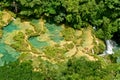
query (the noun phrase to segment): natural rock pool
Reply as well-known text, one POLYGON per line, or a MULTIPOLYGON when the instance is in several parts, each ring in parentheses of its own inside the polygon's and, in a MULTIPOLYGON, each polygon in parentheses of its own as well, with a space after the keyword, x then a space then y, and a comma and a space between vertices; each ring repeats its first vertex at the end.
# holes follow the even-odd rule
POLYGON ((64 39, 64 38, 60 36, 60 32, 61 32, 63 28, 60 26, 56 26, 58 25, 46 23, 45 26, 48 30, 48 33, 51 40, 53 40, 53 41, 58 43, 64 39))
MULTIPOLYGON (((36 48, 40 49, 50 45, 52 45, 48 42, 50 41, 54 41, 52 42, 58 43, 63 40, 65 39, 60 35, 60 30, 61 32, 62 28, 61 26, 58 26, 54 24, 47 23, 45 24, 46 32, 42 35, 45 35, 45 36, 41 37, 41 34, 40 36, 32 37, 31 37, 28 39, 29 41, 32 45, 33 46, 36 48), (50 40, 42 40, 40 39, 44 39, 46 35, 49 39, 50 40)), ((32 20, 32 24, 38 25, 38 21, 37 20, 34 20, 33 22, 32 20)))
POLYGON ((3 66, 5 62, 6 63, 7 63, 17 60, 18 56, 19 58, 20 53, 15 50, 15 49, 11 47, 7 44, 4 42, 7 36, 6 35, 10 36, 8 34, 12 32, 13 32, 13 31, 18 29, 16 25, 12 22, 11 23, 4 27, 3 30, 3 35, 1 39, 0 40, 0 56, 1 54, 0 59, 0 66, 3 66))
MULTIPOLYGON (((14 43, 13 37, 15 36, 17 32, 21 31, 24 32, 26 31, 25 28, 29 28, 34 29, 34 27, 36 27, 41 28, 39 27, 40 25, 40 24, 38 20, 33 20, 33 23, 31 23, 35 26, 33 27, 31 24, 27 25, 18 21, 20 25, 19 26, 15 23, 17 20, 10 22, 7 26, 3 27, 3 34, 1 39, 0 40, 0 66, 3 66, 5 62, 6 63, 7 63, 17 60, 19 57, 21 52, 16 51, 16 50, 9 45, 12 43, 14 43)), ((46 29, 45 33, 41 34, 39 35, 41 36, 38 36, 30 37, 28 40, 31 45, 32 46, 37 49, 40 50, 45 47, 48 46, 52 45, 51 44, 50 42, 56 43, 57 44, 61 41, 65 39, 62 37, 60 32, 61 32, 63 28, 60 26, 54 25, 56 24, 45 23, 45 25, 44 25, 46 29), (45 39, 45 37, 46 35, 48 39, 45 39)))
POLYGON ((45 42, 47 41, 42 41, 38 40, 38 37, 32 37, 28 39, 30 40, 29 41, 34 47, 39 49, 46 46, 49 46, 49 43, 45 42))
POLYGON ((5 33, 5 32, 9 33, 15 30, 16 30, 20 29, 12 22, 10 22, 7 26, 3 28, 3 32, 5 33))
POLYGON ((0 56, 1 54, 0 61, 0 66, 3 66, 5 62, 6 63, 11 62, 17 60, 17 59, 19 56, 19 52, 18 52, 14 49, 8 45, 4 43, 0 43, 0 56))

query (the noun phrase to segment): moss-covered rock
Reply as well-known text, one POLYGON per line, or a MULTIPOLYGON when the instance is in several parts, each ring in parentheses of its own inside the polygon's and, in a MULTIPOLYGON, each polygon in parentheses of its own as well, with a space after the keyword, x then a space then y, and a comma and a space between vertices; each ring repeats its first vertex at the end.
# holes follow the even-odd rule
POLYGON ((8 11, 3 10, 5 11, 0 11, 0 28, 1 28, 7 25, 8 24, 10 24, 8 23, 14 19, 13 17, 15 17, 15 16, 12 12, 8 11))

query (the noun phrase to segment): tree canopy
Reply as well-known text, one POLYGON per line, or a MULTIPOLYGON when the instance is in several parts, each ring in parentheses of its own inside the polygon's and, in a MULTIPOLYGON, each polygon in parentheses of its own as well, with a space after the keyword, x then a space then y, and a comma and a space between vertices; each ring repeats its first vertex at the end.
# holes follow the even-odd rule
POLYGON ((62 63, 52 64, 51 62, 45 61, 42 60, 40 65, 39 66, 39 71, 34 71, 34 69, 31 61, 26 61, 22 62, 18 61, 7 64, 1 67, 0 68, 0 79, 3 80, 8 80, 6 79, 13 80, 89 80, 87 79, 92 80, 110 80, 119 79, 120 75, 119 75, 120 73, 119 64, 114 63, 110 64, 102 63, 104 62, 97 60, 99 61, 90 61, 83 57, 79 58, 74 58, 70 59, 66 62, 62 63))
MULTIPOLYGON (((13 11, 16 15, 22 18, 27 18, 29 19, 34 18, 38 18, 42 17, 46 19, 48 21, 53 22, 58 24, 62 24, 63 23, 72 27, 76 29, 80 29, 89 25, 90 25, 96 28, 95 31, 97 37, 102 39, 105 40, 113 38, 120 38, 120 10, 120 0, 0 0, 0 10, 4 9, 13 11), (113 36, 117 34, 117 37, 113 36)), ((38 66, 39 71, 34 71, 34 69, 32 65, 32 61, 20 62, 18 59, 18 61, 7 64, 3 65, 5 66, 0 67, 0 79, 3 80, 54 80, 102 80, 100 79, 107 80, 111 80, 120 79, 120 69, 119 64, 116 63, 111 61, 111 64, 106 64, 101 61, 90 61, 85 58, 77 58, 79 59, 73 58, 75 59, 70 59, 66 62, 62 63, 53 64, 47 61, 39 61, 42 63, 38 66)), ((24 33, 19 33, 18 35, 13 38, 16 40, 17 45, 15 44, 11 45, 14 47, 18 46, 18 42, 20 46, 25 43, 21 44, 22 38, 26 37, 22 34, 24 33)), ((117 58, 115 57, 110 57, 115 59, 117 58)))
POLYGON ((120 8, 120 1, 118 0, 13 0, 15 1, 9 0, 1 0, 0 3, 1 7, 4 8, 8 9, 14 12, 18 15, 31 18, 31 17, 35 18, 39 18, 42 16, 44 16, 44 18, 48 19, 57 23, 64 23, 68 25, 69 25, 74 28, 79 29, 82 27, 85 27, 89 25, 95 26, 97 29, 97 33, 96 33, 98 37, 105 40, 105 39, 109 39, 113 37, 113 33, 118 31, 118 29, 120 26, 119 21, 120 23, 120 17, 119 19, 120 13, 119 14, 120 8))

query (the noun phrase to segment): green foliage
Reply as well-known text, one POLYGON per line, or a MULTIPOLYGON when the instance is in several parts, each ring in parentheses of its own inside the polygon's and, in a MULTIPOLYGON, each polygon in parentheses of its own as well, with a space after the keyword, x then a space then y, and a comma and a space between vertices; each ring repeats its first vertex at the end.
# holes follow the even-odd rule
POLYGON ((120 12, 120 7, 117 5, 120 5, 120 1, 118 0, 66 0, 48 0, 50 1, 42 0, 17 0, 13 1, 1 0, 0 3, 2 7, 2 8, 6 8, 10 10, 15 11, 15 7, 19 10, 17 13, 17 15, 25 16, 30 17, 39 18, 40 16, 44 16, 46 19, 51 20, 57 23, 64 23, 71 26, 72 27, 76 29, 80 29, 81 27, 85 27, 89 25, 96 26, 97 28, 97 33, 97 37, 105 40, 113 37, 113 33, 116 32, 117 32, 119 26, 120 26, 118 22, 120 21, 118 19, 120 15, 119 10, 120 12), (12 6, 15 1, 15 6, 12 6), (99 35, 100 33, 100 36, 98 36, 99 35))
POLYGON ((11 44, 11 48, 12 47, 18 51, 25 50, 27 50, 27 46, 28 46, 24 39, 25 39, 25 37, 24 33, 20 32, 17 33, 19 34, 16 34, 13 38, 14 42, 15 43, 11 44), (24 49, 23 47, 24 45, 24 49))
POLYGON ((23 33, 21 32, 19 32, 18 35, 16 35, 12 38, 16 41, 22 41, 25 37, 23 33))
POLYGON ((39 71, 34 71, 32 65, 32 61, 28 61, 20 62, 18 61, 7 64, 1 67, 0 68, 0 79, 3 80, 8 80, 6 79, 13 80, 18 80, 16 79, 23 80, 89 80, 110 80, 119 79, 120 69, 118 64, 107 64, 106 66, 102 66, 105 65, 99 61, 90 61, 85 58, 86 57, 83 57, 79 58, 74 58, 70 59, 66 62, 59 63, 53 64, 51 62, 45 61, 41 59, 40 58, 39 71))
POLYGON ((99 45, 96 44, 93 49, 95 50, 93 51, 97 54, 102 54, 105 50, 105 45, 102 43, 97 44, 99 45))
POLYGON ((75 59, 69 60, 67 64, 67 68, 64 70, 66 70, 64 74, 66 75, 63 75, 67 77, 66 78, 71 80, 74 79, 89 80, 87 79, 94 80, 99 80, 103 79, 104 80, 115 79, 115 76, 112 74, 115 74, 117 69, 118 65, 112 65, 112 68, 109 64, 106 69, 104 66, 103 68, 101 62, 97 61, 88 61, 84 58, 78 58, 80 59, 75 59), (108 67, 109 65, 109 69, 108 67), (116 70, 115 68, 116 66, 116 70), (75 76, 77 77, 74 77, 75 76))
POLYGON ((114 50, 115 53, 114 54, 110 56, 111 61, 114 63, 120 63, 120 59, 119 61, 120 57, 120 50, 114 50))
POLYGON ((31 80, 32 74, 32 69, 33 69, 31 65, 31 61, 26 61, 28 62, 21 63, 18 61, 16 61, 16 62, 8 64, 4 65, 6 66, 0 67, 0 79, 3 80, 8 80, 6 79, 13 80, 19 80, 17 79, 22 80, 31 80))
POLYGON ((32 35, 33 34, 33 30, 28 29, 27 28, 25 32, 27 36, 28 35, 32 35))
POLYGON ((72 49, 74 46, 74 44, 72 43, 68 44, 64 44, 64 47, 68 50, 72 49))
POLYGON ((56 23, 60 23, 64 20, 65 14, 64 13, 60 13, 60 14, 54 17, 54 21, 58 22, 56 23))
POLYGON ((104 37, 104 33, 102 29, 99 29, 95 34, 97 35, 95 36, 101 39, 104 39, 105 35, 104 37))
MULTIPOLYGON (((80 29, 81 27, 85 27, 89 25, 96 26, 96 36, 104 40, 112 38, 115 32, 120 33, 120 28, 119 30, 120 24, 120 18, 119 20, 120 12, 119 14, 120 10, 119 4, 120 6, 120 1, 118 0, 14 0, 16 1, 8 0, 0 0, 0 6, 5 9, 8 9, 14 12, 16 8, 18 10, 16 14, 20 16, 31 18, 40 18, 40 16, 42 16, 49 20, 51 20, 57 23, 64 23, 76 29, 80 29), (13 6, 14 1, 15 5, 13 6)), ((41 61, 41 64, 39 65, 40 71, 37 72, 33 71, 33 69, 31 65, 33 63, 29 62, 16 62, 8 64, 2 67, 0 67, 0 79, 3 80, 41 80, 91 80, 111 80, 120 79, 120 70, 119 63, 115 63, 120 60, 117 53, 116 55, 112 55, 107 58, 110 62, 110 64, 106 64, 106 65, 98 60, 99 61, 89 61, 85 58, 73 59, 68 60, 66 63, 59 64, 53 64, 49 62, 45 61, 41 61)), ((55 57, 59 55, 59 54, 64 55, 61 53, 64 53, 69 49, 73 48, 74 44, 67 44, 65 49, 58 48, 54 47, 47 47, 42 51, 46 53, 46 55, 47 55, 51 57, 55 57)), ((21 32, 20 32, 13 38, 15 42, 11 46, 17 50, 19 51, 25 49, 27 49, 27 45, 25 41, 24 42, 25 34, 21 32)), ((69 41, 70 40, 74 41, 76 38, 74 37, 75 31, 75 30, 71 28, 68 28, 63 31, 62 32, 62 36, 64 36, 65 40, 69 41)), ((95 51, 101 52, 104 50, 104 46, 100 44, 101 45, 98 45, 99 49, 95 47, 95 51)), ((31 36, 35 36, 34 34, 30 34, 33 32, 30 30, 26 30, 26 34, 28 34, 31 36)), ((41 32, 41 29, 35 28, 36 33, 37 32, 41 32)), ((3 14, 0 14, 0 19, 2 15, 3 14)), ((1 23, 5 23, 2 20, 1 23)), ((0 25, 1 29, 3 25, 0 25)))
POLYGON ((74 38, 75 30, 72 28, 68 28, 64 29, 62 32, 61 30, 62 34, 62 35, 65 39, 65 40, 69 41, 70 40, 74 40, 75 36, 74 38))
POLYGON ((47 46, 49 47, 44 47, 46 48, 42 51, 48 56, 51 57, 55 57, 55 58, 59 57, 59 59, 63 54, 64 56, 64 54, 67 50, 65 48, 55 47, 47 46), (61 56, 59 56, 60 54, 61 56))

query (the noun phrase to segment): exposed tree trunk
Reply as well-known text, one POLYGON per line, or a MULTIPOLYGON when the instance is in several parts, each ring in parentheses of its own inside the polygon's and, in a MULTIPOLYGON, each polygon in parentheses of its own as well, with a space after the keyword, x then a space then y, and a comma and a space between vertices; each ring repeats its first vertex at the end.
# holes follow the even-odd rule
POLYGON ((18 6, 16 2, 14 0, 12 3, 12 7, 14 7, 14 12, 17 13, 18 11, 18 6))

